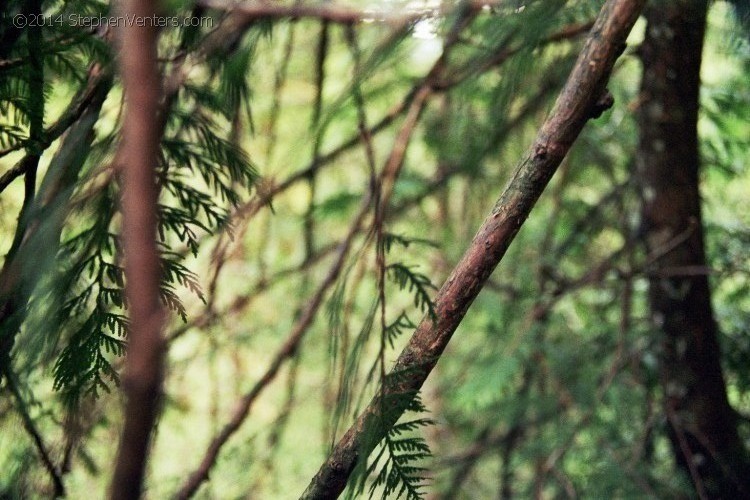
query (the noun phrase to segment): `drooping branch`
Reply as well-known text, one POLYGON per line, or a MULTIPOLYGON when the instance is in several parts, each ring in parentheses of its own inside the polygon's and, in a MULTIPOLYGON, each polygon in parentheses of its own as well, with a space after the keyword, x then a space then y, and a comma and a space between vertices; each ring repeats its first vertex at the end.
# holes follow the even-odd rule
MULTIPOLYGON (((35 147, 43 150, 47 148, 72 126, 82 115, 96 97, 101 93, 103 88, 111 86, 112 75, 110 67, 106 66, 103 71, 89 72, 88 78, 79 91, 72 99, 70 103, 56 121, 44 130, 36 140, 35 147)), ((15 178, 26 173, 19 169, 20 163, 3 173, 0 179, 0 193, 15 178)), ((9 147, 0 151, 0 157, 4 156, 25 147, 27 140, 9 147)))
POLYGON ((392 372, 401 374, 390 379, 335 447, 301 497, 308 499, 328 499, 338 497, 345 488, 350 475, 359 461, 364 459, 402 414, 409 402, 394 396, 412 394, 419 390, 470 306, 497 265, 554 173, 588 120, 597 117, 613 102, 605 87, 614 64, 624 48, 626 39, 646 0, 611 0, 605 4, 553 109, 521 163, 510 184, 495 205, 462 258, 438 293, 435 302, 435 319, 425 316, 400 356, 392 372), (380 410, 387 406, 389 411, 384 415, 380 410))
MULTIPOLYGON (((157 190, 155 174, 162 128, 157 114, 160 98, 160 78, 157 63, 157 30, 148 24, 133 23, 125 26, 122 31, 120 64, 125 94, 125 110, 121 142, 116 161, 122 173, 123 189, 122 199, 123 225, 122 237, 125 255, 126 294, 130 319, 129 346, 123 387, 127 397, 124 426, 116 462, 111 494, 112 499, 134 499, 140 497, 152 429, 157 415, 161 389, 164 343, 161 330, 165 318, 159 296, 161 270, 156 242, 157 226, 157 190)), ((155 4, 147 0, 129 0, 124 3, 124 14, 136 18, 147 18, 155 15, 155 4)))
MULTIPOLYGON (((111 74, 105 74, 98 71, 91 76, 80 96, 78 96, 64 114, 42 134, 42 138, 37 142, 36 147, 42 150, 47 148, 76 122, 90 105, 95 97, 101 94, 102 90, 111 85, 111 74)), ((0 176, 0 193, 4 191, 14 180, 30 171, 32 155, 27 155, 0 176)), ((13 148, 0 152, 0 157, 12 151, 13 148)))
MULTIPOLYGON (((94 136, 92 132, 104 101, 112 84, 111 74, 99 64, 93 64, 89 71, 89 80, 100 81, 77 120, 72 124, 63 137, 58 150, 53 157, 31 205, 17 227, 13 242, 0 272, 0 369, 10 365, 10 353, 15 341, 15 336, 26 317, 26 305, 38 282, 54 260, 73 189, 89 152, 94 136), (103 79, 97 79, 101 73, 103 79)), ((29 154, 21 162, 34 162, 35 155, 29 154)))

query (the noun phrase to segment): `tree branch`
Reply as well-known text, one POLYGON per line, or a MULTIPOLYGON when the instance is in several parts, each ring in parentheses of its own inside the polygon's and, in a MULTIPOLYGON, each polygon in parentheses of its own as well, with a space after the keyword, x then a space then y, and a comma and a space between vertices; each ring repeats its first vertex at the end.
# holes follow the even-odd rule
POLYGON ((54 491, 54 498, 65 497, 65 489, 60 472, 53 462, 48 449, 44 442, 42 435, 36 427, 32 418, 28 411, 27 406, 19 389, 15 377, 15 373, 9 373, 10 369, 8 366, 5 370, 5 377, 6 383, 9 389, 16 401, 16 407, 21 416, 24 427, 32 439, 42 462, 49 475, 53 485, 54 491))
POLYGON ((339 246, 336 258, 323 281, 320 285, 295 324, 283 345, 277 352, 263 375, 238 403, 230 419, 212 440, 199 466, 189 477, 175 497, 181 500, 191 498, 197 491, 201 484, 208 479, 209 471, 213 466, 221 449, 226 442, 239 428, 248 416, 251 406, 262 392, 275 378, 279 370, 285 361, 294 355, 305 334, 311 325, 328 289, 334 284, 346 260, 349 250, 370 207, 370 198, 363 200, 362 207, 351 226, 348 234, 339 246))
POLYGON ((588 120, 598 114, 608 101, 605 87, 615 61, 624 48, 625 41, 646 0, 610 0, 604 5, 550 116, 545 122, 510 183, 483 224, 461 260, 439 292, 435 302, 436 319, 425 316, 400 356, 391 373, 398 372, 400 376, 391 378, 335 447, 301 497, 307 499, 328 499, 338 497, 346 486, 349 477, 359 460, 364 459, 403 413, 409 401, 394 396, 414 393, 419 390, 470 306, 495 268, 557 168, 588 120), (386 415, 381 414, 381 408, 389 408, 386 415))
MULTIPOLYGON (((110 66, 105 66, 102 71, 90 71, 86 83, 73 98, 62 115, 41 134, 37 140, 40 150, 46 149, 76 122, 95 99, 103 92, 104 88, 109 88, 112 84, 112 75, 110 66)), ((3 174, 0 180, 0 193, 4 190, 11 181, 26 172, 18 170, 19 163, 3 174)), ((27 145, 27 141, 23 141, 0 151, 0 158, 27 145)), ((96 64, 97 69, 102 65, 96 64)))
MULTIPOLYGON (((122 171, 123 191, 121 200, 123 217, 122 237, 125 254, 126 295, 129 306, 130 325, 126 372, 123 378, 123 387, 127 397, 124 426, 116 461, 111 493, 113 499, 135 499, 140 498, 151 433, 157 416, 161 390, 163 357, 165 344, 161 332, 165 317, 159 295, 161 269, 156 241, 157 225, 157 190, 155 175, 160 140, 163 130, 157 110, 160 102, 160 77, 157 64, 157 30, 146 22, 144 26, 134 23, 126 25, 121 33, 121 53, 120 64, 125 96, 125 110, 121 142, 115 163, 122 171)), ((136 18, 146 18, 156 15, 154 3, 147 0, 129 0, 124 2, 123 13, 136 18)))
MULTIPOLYGON (((30 210, 16 228, 13 242, 0 272, 0 368, 11 365, 10 354, 18 331, 25 318, 27 302, 42 275, 53 262, 58 248, 61 231, 68 211, 72 188, 88 155, 93 137, 93 130, 103 103, 112 84, 111 77, 106 76, 79 116, 60 142, 59 148, 52 159, 30 210)), ((106 70, 96 63, 90 69, 90 74, 94 76, 106 70)), ((34 161, 35 155, 29 154, 21 162, 34 161)), ((0 379, 4 374, 0 370, 0 379)))
MULTIPOLYGON (((355 217, 345 238, 339 246, 336 258, 323 281, 294 325, 286 341, 276 354, 268 368, 262 377, 238 404, 230 420, 212 441, 199 467, 190 476, 175 498, 183 500, 192 497, 200 486, 208 477, 209 470, 214 464, 220 450, 232 434, 237 431, 247 417, 251 406, 260 394, 274 379, 283 363, 294 355, 312 323, 328 289, 334 284, 339 275, 355 237, 371 208, 374 193, 371 191, 362 201, 359 211, 355 217)), ((425 86, 420 89, 410 107, 385 167, 378 180, 390 192, 400 171, 408 142, 416 125, 417 120, 431 93, 429 87, 425 86)))

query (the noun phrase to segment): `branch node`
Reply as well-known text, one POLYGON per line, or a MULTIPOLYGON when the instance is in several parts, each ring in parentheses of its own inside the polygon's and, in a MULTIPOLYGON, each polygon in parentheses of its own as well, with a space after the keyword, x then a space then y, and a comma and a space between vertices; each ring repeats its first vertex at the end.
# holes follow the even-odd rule
POLYGON ((534 158, 537 159, 543 159, 547 157, 548 151, 547 145, 543 144, 536 144, 534 147, 534 158))
POLYGON ((599 118, 604 112, 612 107, 614 103, 614 98, 609 90, 605 88, 597 100, 593 105, 590 114, 590 118, 595 119, 599 118))

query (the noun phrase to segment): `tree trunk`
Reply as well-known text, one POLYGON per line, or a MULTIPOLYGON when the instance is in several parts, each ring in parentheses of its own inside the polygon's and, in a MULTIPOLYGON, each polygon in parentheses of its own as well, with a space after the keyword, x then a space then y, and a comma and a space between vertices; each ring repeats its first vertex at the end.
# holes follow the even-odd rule
POLYGON ((641 48, 643 72, 639 111, 640 138, 637 164, 642 190, 643 237, 654 264, 649 276, 649 295, 653 324, 661 331, 660 373, 670 440, 679 467, 689 475, 699 498, 750 498, 750 469, 747 454, 738 436, 735 413, 729 404, 721 369, 717 326, 712 313, 702 230, 699 185, 699 158, 697 128, 699 101, 701 55, 706 20, 707 0, 671 0, 654 3, 647 13, 647 33, 641 48))

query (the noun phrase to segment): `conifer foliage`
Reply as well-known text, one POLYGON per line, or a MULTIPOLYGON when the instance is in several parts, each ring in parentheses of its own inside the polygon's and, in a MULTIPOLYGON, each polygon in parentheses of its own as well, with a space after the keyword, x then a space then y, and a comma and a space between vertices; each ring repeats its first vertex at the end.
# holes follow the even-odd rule
POLYGON ((743 204, 748 183, 750 44, 741 1, 678 0, 662 10, 656 1, 638 21, 645 0, 379 0, 374 2, 214 0, 7 0, 0 19, 0 498, 109 496, 113 498, 407 498, 672 498, 720 491, 749 496, 747 481, 733 467, 747 467, 750 403, 747 251, 750 223, 743 204), (711 323, 711 382, 724 403, 722 423, 687 387, 702 387, 704 364, 675 362, 690 324, 672 333, 661 325, 693 282, 701 282, 702 317, 711 323), (689 6, 700 6, 701 33, 689 31, 691 49, 675 52, 665 30, 648 31, 690 14, 689 6), (679 84, 663 61, 682 67, 692 53, 691 110, 662 90, 679 84), (669 200, 681 165, 691 165, 690 195, 669 200), (737 463, 724 459, 707 440, 713 435, 729 436, 737 463), (134 80, 124 57, 135 47, 135 65, 155 80, 147 89, 134 80), (677 201, 690 204, 690 211, 654 233, 677 201), (693 136, 690 150, 679 148, 686 134, 668 134, 674 116, 693 136), (133 191, 132 163, 149 179, 133 191), (148 110, 132 105, 137 91, 147 91, 148 110), (692 428, 688 412, 698 408, 703 428, 692 428), (688 248, 699 248, 697 260, 675 259, 688 248), (140 38, 122 39, 130 32, 148 33, 148 48, 140 38))
MULTIPOLYGON (((53 263, 44 264, 55 268, 53 276, 44 276, 44 282, 25 273, 20 277, 36 314, 49 319, 44 327, 54 326, 56 339, 49 339, 57 359, 54 366, 54 387, 72 402, 87 394, 96 396, 101 390, 108 391, 119 378, 112 363, 125 353, 127 322, 119 231, 119 192, 114 154, 120 124, 116 117, 105 133, 75 136, 59 122, 66 120, 73 128, 80 122, 75 109, 86 96, 77 96, 54 125, 34 137, 32 118, 36 108, 50 98, 50 87, 78 81, 84 88, 97 78, 91 71, 112 72, 114 52, 112 25, 89 30, 75 22, 116 19, 107 2, 45 3, 45 10, 34 19, 24 10, 27 2, 12 2, 3 17, 4 65, 0 74, 4 115, 13 119, 1 124, 0 137, 6 152, 25 150, 27 155, 44 152, 61 133, 63 146, 69 141, 91 141, 91 146, 77 158, 69 158, 63 148, 54 154, 42 184, 75 161, 80 163, 54 200, 40 199, 42 192, 24 201, 41 212, 49 205, 57 205, 63 225, 53 263), (22 63, 35 49, 32 44, 38 43, 44 76, 32 72, 22 63), (41 23, 42 40, 31 40, 31 27, 14 27, 23 23, 41 23), (33 94, 34 84, 41 77, 44 94, 33 94)), ((186 320, 186 311, 176 291, 180 286, 204 299, 198 277, 184 263, 186 254, 197 254, 201 239, 227 227, 230 208, 236 207, 257 180, 257 173, 246 152, 231 139, 230 123, 249 106, 249 91, 244 74, 253 41, 220 64, 215 62, 209 73, 197 81, 187 81, 161 113, 165 120, 157 183, 161 192, 158 217, 158 234, 162 265, 161 298, 167 308, 186 320)), ((201 35, 190 27, 165 31, 160 37, 168 42, 161 52, 165 59, 185 58, 201 35)), ((117 114, 117 86, 106 85, 98 104, 109 94, 110 114, 117 114)), ((44 233, 40 246, 56 245, 44 233)), ((215 20, 206 17, 199 21, 208 28, 215 20)), ((187 11, 172 13, 181 19, 190 17, 187 11)), ((6 331, 9 338, 18 332, 6 331)))

